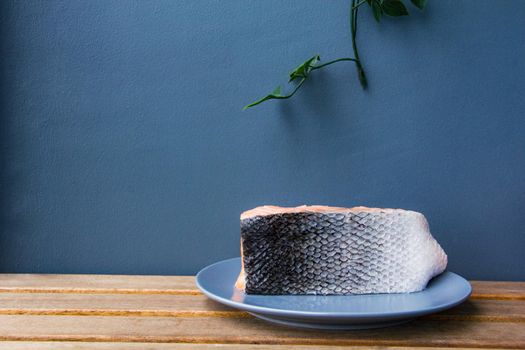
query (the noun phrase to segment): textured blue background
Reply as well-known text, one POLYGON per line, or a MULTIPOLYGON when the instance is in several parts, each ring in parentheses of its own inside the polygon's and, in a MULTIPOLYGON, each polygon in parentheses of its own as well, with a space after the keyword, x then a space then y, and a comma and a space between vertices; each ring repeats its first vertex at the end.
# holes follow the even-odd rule
POLYGON ((360 205, 409 208, 423 212, 429 220, 432 232, 449 254, 450 269, 473 279, 525 279, 525 36, 523 32, 525 1, 431 1, 423 14, 411 6, 412 17, 374 23, 368 9, 361 13, 358 39, 370 83, 369 91, 360 90, 353 65, 345 62, 318 73, 293 100, 267 104, 242 113, 241 106, 273 89, 297 63, 318 52, 325 60, 351 55, 347 15, 348 1, 211 0, 203 1, 2 1, 0 8, 1 82, 0 265, 1 272, 192 274, 204 265, 239 254, 238 213, 261 204, 297 205, 302 204, 360 205))

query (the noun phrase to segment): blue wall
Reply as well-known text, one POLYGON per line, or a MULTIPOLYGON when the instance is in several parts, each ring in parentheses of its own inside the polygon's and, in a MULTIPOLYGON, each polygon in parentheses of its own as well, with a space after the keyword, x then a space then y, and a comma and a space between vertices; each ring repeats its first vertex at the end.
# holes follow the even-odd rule
POLYGON ((360 205, 409 208, 425 213, 433 233, 449 255, 450 269, 473 279, 525 279, 525 37, 524 33, 525 1, 431 1, 423 14, 411 7, 413 17, 374 23, 368 9, 361 13, 358 40, 370 83, 369 91, 359 89, 353 64, 343 63, 318 73, 293 100, 266 104, 243 113, 242 106, 274 88, 297 63, 318 52, 325 60, 351 55, 348 27, 348 1, 211 0, 201 1, 3 1, 0 6, 1 87, 0 160, 0 272, 189 274, 214 261, 238 255, 240 211, 264 204, 296 205, 303 204, 360 205))

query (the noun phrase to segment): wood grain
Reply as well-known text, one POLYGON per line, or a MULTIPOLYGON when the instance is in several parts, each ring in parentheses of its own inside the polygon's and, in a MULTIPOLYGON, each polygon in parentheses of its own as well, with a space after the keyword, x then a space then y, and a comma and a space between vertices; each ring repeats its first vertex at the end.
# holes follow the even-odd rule
POLYGON ((469 300, 458 306, 442 312, 423 317, 424 319, 448 321, 452 320, 459 321, 494 322, 518 322, 525 323, 525 302, 513 300, 509 301, 493 300, 474 300, 469 300))
POLYGON ((472 299, 487 299, 510 300, 525 300, 525 282, 509 282, 487 281, 470 281, 473 288, 473 292, 471 296, 472 299))
MULTIPOLYGON (((27 350, 31 349, 38 350, 67 350, 71 349, 86 350, 92 349, 97 350, 125 350, 129 349, 154 350, 289 350, 346 350, 350 349, 355 350, 405 350, 405 347, 375 346, 354 346, 350 347, 344 346, 295 345, 275 345, 253 344, 200 344, 178 343, 134 343, 96 342, 57 342, 53 341, 43 342, 9 341, 0 342, 0 350, 27 350)), ((416 350, 445 350, 449 348, 437 347, 420 347, 416 350)), ((455 350, 473 350, 477 348, 457 348, 455 350)))
MULTIPOLYGON (((155 294, 151 295, 133 294, 88 294, 26 293, 1 293, 0 298, 0 315, 58 315, 97 316, 133 316, 156 317, 251 317, 247 313, 241 312, 210 300, 202 295, 169 295, 155 294)), ((525 322, 525 302, 517 300, 470 300, 450 310, 427 317, 443 320, 449 320, 507 322, 525 322)))
MULTIPOLYGON (((148 294, 195 295, 200 293, 195 285, 195 280, 193 276, 138 276, 116 275, 74 275, 16 274, 0 274, 0 292, 35 293, 56 293, 121 294, 148 294)), ((525 300, 525 282, 504 282, 482 281, 471 281, 473 289, 472 299, 525 300)))
POLYGON ((67 275, 27 274, 0 274, 0 292, 35 293, 39 293, 43 292, 50 293, 125 294, 168 294, 177 295, 184 294, 191 295, 200 294, 195 284, 195 280, 193 276, 138 276, 116 275, 77 275, 73 274, 67 275))
POLYGON ((194 277, 186 276, 58 275, 22 275, 0 274, 0 341, 0 349, 231 349, 267 349, 326 350, 350 346, 362 350, 400 350, 407 347, 428 348, 525 348, 525 282, 472 282, 474 291, 472 297, 462 305, 438 314, 428 316, 405 325, 385 329, 339 332, 307 331, 275 326, 257 319, 246 313, 229 308, 207 299, 195 288, 194 277))
POLYGON ((63 294, 57 293, 0 293, 0 314, 69 315, 131 316, 180 316, 190 317, 207 316, 224 317, 228 316, 235 317, 242 317, 248 315, 210 300, 203 295, 125 294, 73 294, 67 293, 63 294))
POLYGON ((525 323, 520 323, 436 321, 422 320, 400 326, 382 329, 347 332, 327 332, 307 330, 300 330, 276 326, 253 318, 224 318, 126 317, 30 316, 5 316, 0 316, 0 340, 71 341, 153 342, 252 344, 317 345, 358 345, 389 346, 470 347, 525 348, 525 323))

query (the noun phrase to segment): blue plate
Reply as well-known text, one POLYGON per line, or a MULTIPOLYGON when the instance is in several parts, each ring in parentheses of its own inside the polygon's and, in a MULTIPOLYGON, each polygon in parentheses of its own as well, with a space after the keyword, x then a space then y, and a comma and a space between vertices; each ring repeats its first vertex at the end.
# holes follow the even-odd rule
POLYGON ((417 317, 441 311, 455 306, 466 300, 471 292, 471 287, 468 281, 453 272, 445 272, 430 281, 426 289, 420 292, 400 294, 379 294, 336 296, 286 295, 247 295, 233 286, 240 272, 241 266, 240 258, 233 258, 213 264, 201 270, 197 275, 196 280, 198 288, 207 296, 213 300, 231 307, 248 312, 259 318, 278 324, 296 327, 320 329, 360 329, 384 327, 407 322, 417 317))

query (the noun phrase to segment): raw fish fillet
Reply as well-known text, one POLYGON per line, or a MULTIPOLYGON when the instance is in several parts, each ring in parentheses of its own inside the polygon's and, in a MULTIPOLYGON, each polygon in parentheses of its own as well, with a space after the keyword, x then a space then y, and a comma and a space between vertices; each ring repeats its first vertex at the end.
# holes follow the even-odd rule
POLYGON ((422 291, 431 278, 443 272, 447 264, 447 255, 430 233, 427 221, 421 213, 407 210, 359 207, 347 208, 320 206, 303 206, 292 208, 272 206, 261 206, 241 214, 241 240, 242 270, 235 286, 249 294, 286 295, 292 294, 339 295, 381 293, 402 293, 422 291))

